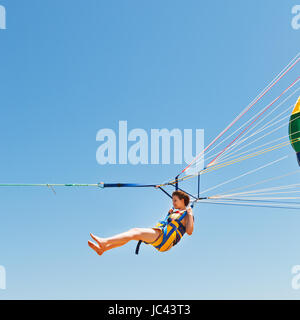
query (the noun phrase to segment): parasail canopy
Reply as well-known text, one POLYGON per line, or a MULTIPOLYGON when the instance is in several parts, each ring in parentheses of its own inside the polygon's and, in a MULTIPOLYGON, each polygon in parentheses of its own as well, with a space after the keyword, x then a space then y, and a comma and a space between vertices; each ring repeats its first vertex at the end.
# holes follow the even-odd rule
POLYGON ((290 118, 289 127, 289 135, 291 143, 297 155, 297 160, 300 167, 300 97, 299 97, 294 109, 290 118))

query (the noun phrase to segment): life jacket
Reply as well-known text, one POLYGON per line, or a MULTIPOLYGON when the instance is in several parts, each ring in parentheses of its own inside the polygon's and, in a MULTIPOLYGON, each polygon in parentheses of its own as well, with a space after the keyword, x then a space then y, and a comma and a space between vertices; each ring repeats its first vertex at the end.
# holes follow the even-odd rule
POLYGON ((135 254, 138 254, 141 243, 149 244, 156 248, 158 251, 163 252, 168 250, 179 242, 185 233, 186 231, 185 227, 181 222, 187 214, 186 210, 179 211, 173 209, 173 212, 167 214, 166 218, 162 221, 159 221, 154 228, 158 228, 162 230, 161 234, 155 241, 150 243, 145 241, 140 240, 137 245, 135 254), (171 217, 175 215, 175 218, 171 217))

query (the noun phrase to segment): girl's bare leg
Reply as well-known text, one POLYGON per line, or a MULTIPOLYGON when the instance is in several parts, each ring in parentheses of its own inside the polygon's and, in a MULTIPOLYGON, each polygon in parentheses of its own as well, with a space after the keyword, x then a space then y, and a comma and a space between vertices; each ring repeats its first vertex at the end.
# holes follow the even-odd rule
POLYGON ((118 244, 120 245, 116 244, 114 245, 108 245, 105 250, 106 251, 110 250, 114 248, 116 248, 122 246, 122 244, 118 244))
POLYGON ((89 246, 94 250, 100 255, 105 251, 118 247, 122 246, 132 240, 140 240, 148 242, 152 242, 156 240, 160 234, 160 230, 149 228, 134 228, 127 231, 108 238, 101 238, 91 234, 91 236, 96 242, 96 244, 90 241, 89 242, 89 246))

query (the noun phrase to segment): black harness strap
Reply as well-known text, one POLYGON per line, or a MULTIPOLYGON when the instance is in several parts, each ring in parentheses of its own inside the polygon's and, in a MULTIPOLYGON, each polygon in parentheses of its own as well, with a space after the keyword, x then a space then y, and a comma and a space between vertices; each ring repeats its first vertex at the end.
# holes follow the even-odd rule
POLYGON ((141 245, 143 241, 141 240, 139 240, 137 246, 136 247, 135 254, 138 255, 140 247, 140 245, 141 245))

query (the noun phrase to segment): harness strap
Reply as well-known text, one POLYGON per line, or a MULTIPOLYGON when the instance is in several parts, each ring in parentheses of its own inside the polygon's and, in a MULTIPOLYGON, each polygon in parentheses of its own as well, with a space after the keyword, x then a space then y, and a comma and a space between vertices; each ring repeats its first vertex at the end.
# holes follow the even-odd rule
POLYGON ((187 210, 179 217, 181 218, 176 219, 177 222, 181 222, 183 219, 187 214, 187 210))
POLYGON ((135 254, 138 255, 140 247, 140 245, 141 245, 143 241, 141 240, 139 240, 137 246, 136 247, 135 254))
MULTIPOLYGON (((163 221, 159 221, 160 224, 162 224, 163 230, 163 239, 160 245, 156 246, 155 247, 155 248, 160 249, 170 237, 174 231, 178 231, 176 237, 175 244, 177 244, 185 232, 185 228, 181 222, 187 214, 187 209, 180 217, 172 222, 172 221, 173 220, 169 221, 169 217, 170 213, 168 213, 166 217, 163 221), (169 225, 173 228, 167 233, 167 225, 169 225), (178 232, 179 233, 181 234, 179 236, 178 232)), ((140 247, 143 241, 139 240, 136 247, 135 254, 138 255, 140 247)))
POLYGON ((168 224, 173 228, 168 232, 168 228, 164 228, 163 233, 163 238, 161 243, 159 243, 161 244, 154 247, 159 250, 165 243, 170 237, 174 231, 175 229, 176 231, 176 227, 175 225, 171 223, 172 224, 168 224))

